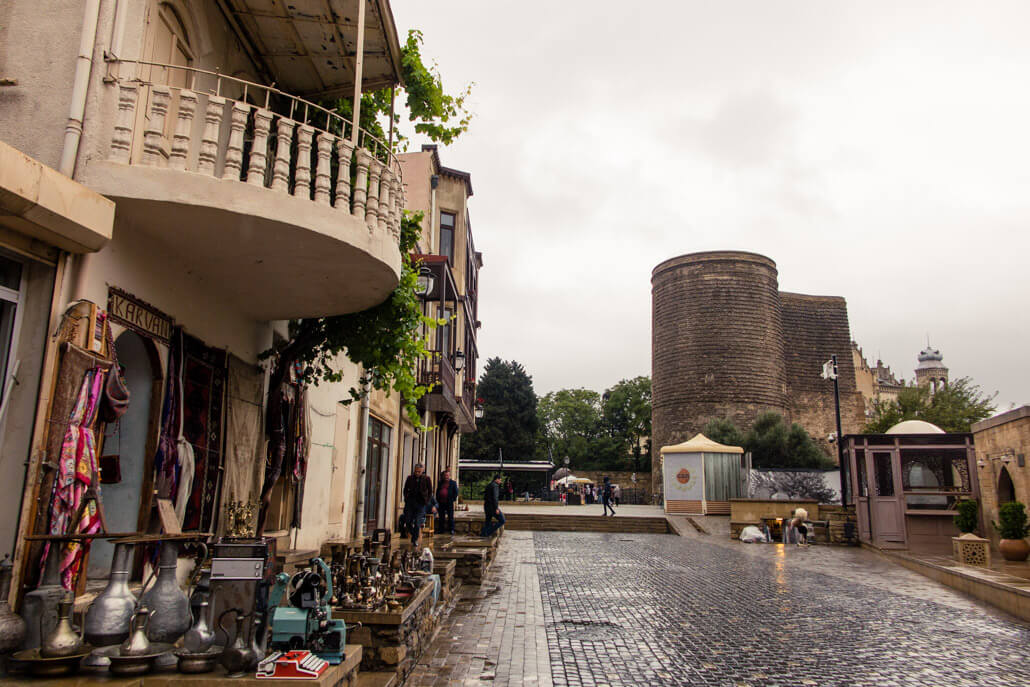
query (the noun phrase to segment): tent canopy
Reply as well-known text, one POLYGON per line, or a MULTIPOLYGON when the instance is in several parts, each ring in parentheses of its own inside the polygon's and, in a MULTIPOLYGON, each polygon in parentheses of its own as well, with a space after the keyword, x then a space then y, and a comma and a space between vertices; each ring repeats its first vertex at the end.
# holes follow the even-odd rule
POLYGON ((557 481, 557 484, 566 486, 574 484, 590 484, 594 481, 587 478, 574 477, 575 476, 571 474, 557 481))
POLYGON ((678 454, 687 453, 712 453, 743 454, 744 450, 740 447, 724 445, 709 439, 702 434, 698 433, 688 441, 675 445, 661 447, 660 454, 674 453, 678 454))

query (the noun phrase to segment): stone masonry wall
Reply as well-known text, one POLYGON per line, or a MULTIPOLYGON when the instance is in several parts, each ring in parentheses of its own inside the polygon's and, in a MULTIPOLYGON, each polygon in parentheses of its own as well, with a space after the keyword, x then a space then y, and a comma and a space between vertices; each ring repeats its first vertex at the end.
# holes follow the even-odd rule
POLYGON ((980 490, 981 509, 986 529, 984 536, 989 537, 996 546, 1000 538, 997 531, 989 524, 998 519, 998 484, 1004 468, 1012 480, 1015 499, 1030 507, 1030 404, 972 425, 977 462, 977 474, 980 490), (1018 466, 1022 455, 1024 466, 1018 466))

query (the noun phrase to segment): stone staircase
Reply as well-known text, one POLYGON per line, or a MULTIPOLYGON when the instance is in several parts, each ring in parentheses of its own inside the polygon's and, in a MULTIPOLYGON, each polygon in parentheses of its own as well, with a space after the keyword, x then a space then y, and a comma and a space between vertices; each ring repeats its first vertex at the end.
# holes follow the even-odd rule
MULTIPOLYGON (((635 517, 621 516, 607 517, 596 515, 575 515, 536 513, 505 513, 505 530, 621 533, 666 534, 673 532, 664 516, 649 516, 635 517)), ((481 512, 471 511, 464 513, 458 513, 455 517, 457 530, 472 531, 482 525, 483 517, 481 512)))

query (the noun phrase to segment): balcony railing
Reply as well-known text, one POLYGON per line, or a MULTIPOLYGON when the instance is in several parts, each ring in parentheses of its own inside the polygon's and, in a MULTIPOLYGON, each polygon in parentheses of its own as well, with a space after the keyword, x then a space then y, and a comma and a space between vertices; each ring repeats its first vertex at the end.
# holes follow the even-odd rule
POLYGON ((188 171, 218 179, 239 181, 334 208, 365 222, 370 231, 388 232, 399 242, 403 189, 399 162, 385 143, 361 128, 355 136, 352 122, 326 108, 268 86, 206 70, 148 61, 113 60, 109 64, 109 80, 118 83, 118 116, 110 144, 110 161, 188 171))
POLYGON ((453 398, 455 386, 455 372, 451 361, 439 351, 431 351, 428 357, 424 358, 422 372, 419 380, 421 384, 429 387, 431 393, 446 390, 453 398))

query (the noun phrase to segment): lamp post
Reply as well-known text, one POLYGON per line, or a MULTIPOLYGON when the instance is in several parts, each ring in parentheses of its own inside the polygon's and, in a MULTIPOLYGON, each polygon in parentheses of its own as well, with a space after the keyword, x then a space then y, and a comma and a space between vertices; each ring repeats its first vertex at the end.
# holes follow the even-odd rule
POLYGON ((847 472, 843 456, 842 431, 839 392, 837 356, 833 354, 828 362, 824 364, 822 375, 823 379, 832 379, 834 391, 836 430, 835 441, 837 452, 841 486, 841 496, 842 508, 847 506, 847 472))
POLYGON ((420 268, 416 283, 416 292, 423 297, 427 297, 432 291, 435 284, 435 278, 431 269, 423 264, 420 268))

